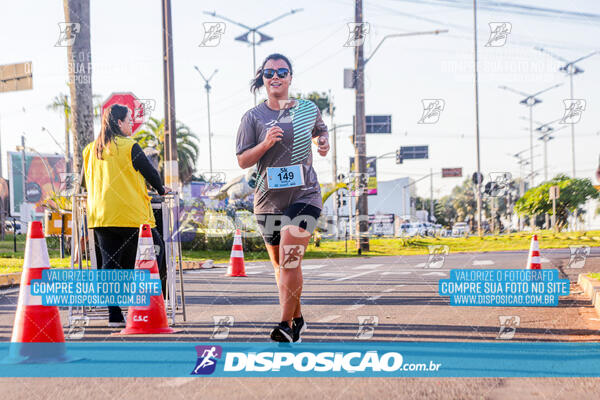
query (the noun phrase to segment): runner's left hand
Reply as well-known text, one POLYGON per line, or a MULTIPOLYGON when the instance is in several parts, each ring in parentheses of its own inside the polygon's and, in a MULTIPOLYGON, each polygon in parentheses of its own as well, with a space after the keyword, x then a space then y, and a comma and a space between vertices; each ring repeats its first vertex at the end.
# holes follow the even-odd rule
POLYGON ((318 148, 318 152, 322 157, 326 156, 330 148, 329 142, 327 137, 326 136, 322 136, 320 137, 319 137, 317 142, 318 148))

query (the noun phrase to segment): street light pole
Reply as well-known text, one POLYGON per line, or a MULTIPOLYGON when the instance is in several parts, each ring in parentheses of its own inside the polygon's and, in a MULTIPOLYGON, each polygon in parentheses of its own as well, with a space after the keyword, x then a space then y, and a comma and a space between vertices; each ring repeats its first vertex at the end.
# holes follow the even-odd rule
POLYGON ((209 167, 211 178, 213 173, 212 152, 212 136, 210 114, 210 95, 209 97, 211 87, 209 83, 210 81, 218 71, 217 68, 207 80, 197 66, 193 66, 196 70, 201 76, 205 82, 205 86, 207 97, 207 108, 208 130, 209 154, 209 167))
POLYGON ((536 97, 537 96, 554 88, 558 87, 562 85, 562 83, 556 84, 537 92, 533 94, 529 94, 506 86, 499 86, 499 88, 505 90, 525 96, 526 97, 519 102, 529 108, 529 121, 530 143, 530 171, 531 169, 530 183, 531 189, 534 185, 534 174, 533 151, 533 113, 532 108, 543 101, 536 97))
MULTIPOLYGON (((581 61, 594 55, 600 53, 600 51, 595 51, 587 55, 578 58, 572 61, 569 61, 564 58, 559 56, 544 48, 539 47, 535 47, 535 49, 565 63, 565 65, 561 66, 558 70, 569 75, 570 87, 570 98, 573 99, 574 97, 573 80, 573 76, 580 73, 585 71, 574 64, 581 61)), ((571 124, 571 134, 572 156, 572 175, 574 179, 576 175, 575 143, 575 124, 571 124)))
POLYGON ((164 175, 165 185, 171 188, 176 192, 181 192, 179 177, 177 148, 174 82, 173 46, 172 35, 171 0, 162 0, 163 34, 163 69, 165 108, 165 121, 164 130, 165 134, 164 143, 164 175))
MULTIPOLYGON (((266 35, 258 30, 280 19, 304 10, 301 7, 300 9, 294 9, 262 24, 254 27, 250 27, 242 23, 238 22, 217 14, 215 11, 211 12, 205 11, 203 13, 223 20, 232 23, 245 29, 247 29, 247 32, 235 38, 236 41, 246 42, 252 46, 253 64, 252 78, 255 79, 256 69, 256 46, 264 42, 273 40, 273 37, 266 35), (256 38, 256 34, 260 35, 257 42, 256 38), (251 35, 252 39, 247 38, 251 35)), ((256 95, 254 91, 254 106, 257 102, 256 95)))
POLYGON ((473 27, 474 31, 474 78, 475 100, 476 149, 477 184, 477 208, 478 220, 477 224, 478 232, 478 236, 482 236, 482 231, 481 227, 482 223, 482 210, 481 181, 480 147, 479 115, 479 102, 478 79, 478 56, 477 33, 477 5, 476 0, 473 0, 473 17, 474 23, 473 27))
MULTIPOLYGON (((22 184, 23 202, 21 203, 26 203, 27 199, 26 192, 26 159, 25 136, 23 135, 21 136, 22 156, 21 164, 22 174, 22 184)), ((23 210, 19 210, 21 211, 21 216, 23 210)))

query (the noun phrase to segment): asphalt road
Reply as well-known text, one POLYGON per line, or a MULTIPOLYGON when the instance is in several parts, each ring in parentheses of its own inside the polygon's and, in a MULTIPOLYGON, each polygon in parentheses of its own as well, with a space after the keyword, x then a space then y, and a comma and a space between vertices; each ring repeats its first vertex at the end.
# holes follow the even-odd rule
MULTIPOLYGON (((542 268, 558 268, 562 277, 572 281, 570 297, 562 297, 558 307, 450 307, 448 298, 438 296, 438 279, 449 277, 449 269, 525 268, 527 256, 526 251, 453 254, 446 255, 443 261, 431 264, 428 256, 414 256, 308 260, 304 264, 303 312, 309 328, 303 337, 304 341, 347 341, 358 340, 391 341, 600 341, 600 320, 575 284, 579 273, 600 270, 600 248, 593 248, 582 269, 569 266, 570 249, 542 251, 542 268), (501 322, 507 318, 519 322, 509 339, 501 322)), ((5 379, 0 381, 7 394, 22 395, 21 383, 35 383, 34 392, 45 398, 43 387, 52 387, 52 394, 94 398, 138 398, 148 391, 156 396, 172 398, 195 398, 210 393, 209 397, 242 398, 264 398, 271 394, 283 393, 289 398, 304 398, 310 394, 338 398, 363 398, 371 395, 380 398, 482 398, 491 399, 507 397, 557 399, 571 397, 579 393, 585 398, 599 397, 598 380, 594 378, 536 379, 507 378, 415 379, 309 379, 295 378, 263 380, 249 378, 228 380, 213 378, 198 380, 188 378, 150 379, 85 379, 90 384, 82 385, 71 379, 39 380, 5 379)), ((103 320, 91 320, 81 340, 90 341, 143 340, 171 340, 197 342, 220 341, 265 341, 272 326, 278 321, 279 311, 276 285, 270 263, 246 263, 247 278, 224 277, 224 268, 185 272, 187 322, 178 324, 181 333, 174 335, 122 337, 114 336, 103 320)), ((16 301, 16 293, 6 292, 0 295, 0 341, 9 341, 16 301)))

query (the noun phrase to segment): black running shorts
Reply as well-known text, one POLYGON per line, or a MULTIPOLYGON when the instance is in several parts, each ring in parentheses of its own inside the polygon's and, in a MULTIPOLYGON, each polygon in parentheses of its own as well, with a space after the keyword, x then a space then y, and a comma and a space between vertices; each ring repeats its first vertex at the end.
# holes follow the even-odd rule
POLYGON ((321 209, 317 207, 304 203, 294 203, 287 208, 283 214, 256 214, 258 225, 265 242, 270 245, 277 246, 280 242, 280 232, 283 226, 290 225, 297 226, 311 233, 314 231, 319 217, 321 213, 321 209))

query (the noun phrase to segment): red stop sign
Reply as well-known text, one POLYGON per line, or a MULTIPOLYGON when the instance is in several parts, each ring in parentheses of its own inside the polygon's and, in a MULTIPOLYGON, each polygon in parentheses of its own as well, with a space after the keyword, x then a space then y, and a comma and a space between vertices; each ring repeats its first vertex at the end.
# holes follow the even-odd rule
POLYGON ((112 93, 102 105, 102 115, 104 115, 105 110, 109 107, 114 104, 118 104, 123 105, 129 108, 131 113, 131 117, 133 122, 132 131, 134 133, 139 129, 144 122, 144 103, 137 99, 137 97, 131 93, 112 93))

